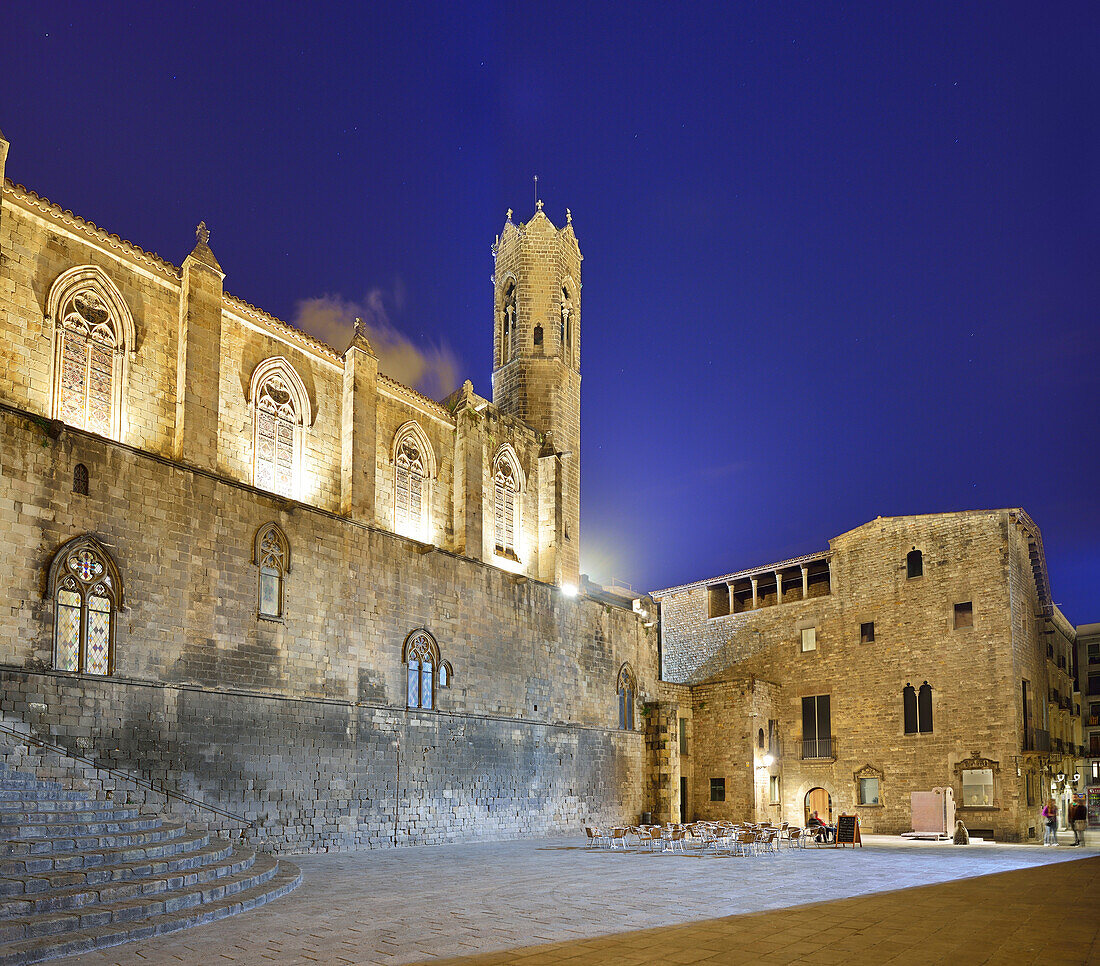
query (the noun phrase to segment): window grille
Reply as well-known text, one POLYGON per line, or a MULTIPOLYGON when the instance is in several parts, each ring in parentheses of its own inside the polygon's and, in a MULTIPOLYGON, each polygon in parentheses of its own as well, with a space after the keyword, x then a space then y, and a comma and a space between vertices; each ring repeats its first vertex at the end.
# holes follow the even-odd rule
POLYGON ((122 347, 119 330, 108 306, 93 289, 83 289, 70 296, 63 305, 59 319, 60 361, 60 379, 58 401, 58 417, 67 424, 105 436, 113 436, 115 423, 116 358, 122 347))
POLYGON ((511 461, 505 454, 501 454, 496 460, 494 468, 494 541, 496 551, 501 554, 517 557, 516 541, 517 521, 517 503, 516 496, 519 489, 516 470, 511 461))

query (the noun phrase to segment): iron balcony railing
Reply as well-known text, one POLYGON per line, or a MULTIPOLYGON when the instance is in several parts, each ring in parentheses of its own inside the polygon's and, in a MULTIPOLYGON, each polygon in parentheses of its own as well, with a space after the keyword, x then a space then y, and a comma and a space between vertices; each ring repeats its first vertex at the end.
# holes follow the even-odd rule
POLYGON ((835 737, 826 738, 803 739, 801 743, 801 756, 802 760, 825 759, 834 759, 836 755, 835 737))
POLYGON ((1032 728, 1025 731, 1024 738, 1024 752, 1032 752, 1049 753, 1051 749, 1050 735, 1048 731, 1036 728, 1032 728))

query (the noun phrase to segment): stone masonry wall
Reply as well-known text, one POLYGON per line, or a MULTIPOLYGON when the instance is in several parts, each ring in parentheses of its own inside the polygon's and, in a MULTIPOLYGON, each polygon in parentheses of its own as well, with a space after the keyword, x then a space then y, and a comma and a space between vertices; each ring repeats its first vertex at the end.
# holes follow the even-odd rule
POLYGON ((746 714, 735 701, 706 721, 698 706, 709 687, 701 682, 730 668, 776 682, 775 712, 781 736, 782 819, 802 824, 805 793, 819 785, 831 793, 835 811, 856 811, 867 831, 901 832, 910 829, 909 792, 950 784, 961 801, 961 781, 956 764, 975 755, 997 762, 993 808, 960 813, 966 823, 1009 839, 1025 838, 1033 817, 1020 805, 1024 779, 1014 772, 1023 747, 1017 709, 1020 686, 1014 659, 1009 588, 1009 549, 1016 537, 1010 534, 1007 510, 878 519, 831 541, 832 595, 708 619, 705 585, 662 597, 664 668, 690 668, 696 696, 693 727, 697 794, 707 776, 700 771, 708 757, 727 758, 735 735, 746 727, 725 719, 746 714), (802 759, 801 697, 829 694, 836 759, 802 759), (907 682, 918 688, 926 680, 933 689, 933 733, 905 735, 901 692, 907 682), (866 765, 882 772, 882 806, 857 806, 857 772, 866 765), (923 551, 924 576, 906 579, 905 555, 913 546, 923 551), (973 602, 973 627, 954 629, 954 603, 973 602), (817 628, 817 650, 801 652, 800 630, 809 626, 817 628), (874 643, 860 643, 860 624, 874 622, 874 643))
POLYGON ((656 637, 634 613, 584 598, 568 599, 556 589, 441 550, 421 554, 413 542, 68 428, 57 439, 32 417, 3 408, 0 412, 0 532, 10 570, 0 590, 0 661, 9 677, 11 712, 29 716, 35 703, 53 741, 75 749, 78 736, 146 776, 172 773, 189 792, 238 812, 263 803, 265 828, 288 827, 279 847, 308 849, 384 843, 393 822, 398 836, 418 841, 562 830, 578 815, 599 820, 635 818, 644 792, 642 736, 618 732, 616 682, 620 665, 630 661, 639 680, 639 705, 656 691, 656 637), (45 598, 45 575, 54 552, 68 538, 92 533, 114 555, 126 593, 116 624, 114 681, 51 672, 53 608, 45 598), (406 712, 402 643, 417 627, 429 630, 455 671, 450 688, 437 690, 437 712, 406 712), (257 619, 257 576, 251 545, 258 526, 278 521, 291 545, 284 622, 257 619), (89 496, 72 493, 73 466, 80 461, 90 470, 89 496), (351 779, 353 792, 336 794, 351 779))

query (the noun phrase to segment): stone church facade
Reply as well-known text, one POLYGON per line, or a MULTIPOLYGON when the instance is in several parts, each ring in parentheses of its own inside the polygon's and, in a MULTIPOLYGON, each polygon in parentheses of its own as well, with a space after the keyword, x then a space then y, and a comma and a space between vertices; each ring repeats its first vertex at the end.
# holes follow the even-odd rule
MULTIPOLYGON (((569 216, 560 229, 539 209, 525 225, 508 219, 493 248, 496 265, 494 304, 484 322, 495 352, 491 401, 466 384, 441 403, 381 375, 372 347, 360 331, 342 354, 229 293, 204 225, 179 267, 4 179, 0 217, 0 531, 8 573, 0 592, 0 670, 4 720, 98 763, 177 789, 250 820, 245 834, 279 849, 347 848, 577 830, 581 822, 633 819, 644 806, 646 763, 642 707, 657 692, 656 629, 642 614, 579 596, 580 254, 569 216)), ((9 147, 0 137, 0 176, 9 147)))
POLYGON ((864 832, 902 833, 912 828, 910 793, 950 787, 963 824, 977 833, 1013 842, 1035 838, 1040 808, 1055 782, 1060 799, 1081 762, 1080 696, 1074 676, 1076 631, 1052 602, 1040 530, 1022 508, 876 519, 831 541, 826 551, 657 591, 662 617, 662 715, 670 735, 661 765, 670 811, 698 818, 756 817, 802 825, 811 806, 826 815, 858 814, 864 832))

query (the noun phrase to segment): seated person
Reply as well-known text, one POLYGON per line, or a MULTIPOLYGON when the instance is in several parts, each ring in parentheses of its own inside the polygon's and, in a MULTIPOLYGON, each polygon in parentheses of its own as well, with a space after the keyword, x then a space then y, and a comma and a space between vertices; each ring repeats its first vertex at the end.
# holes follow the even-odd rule
POLYGON ((823 835, 825 843, 831 843, 835 837, 835 827, 828 825, 821 820, 816 810, 814 810, 809 819, 807 824, 809 832, 816 838, 823 835))

